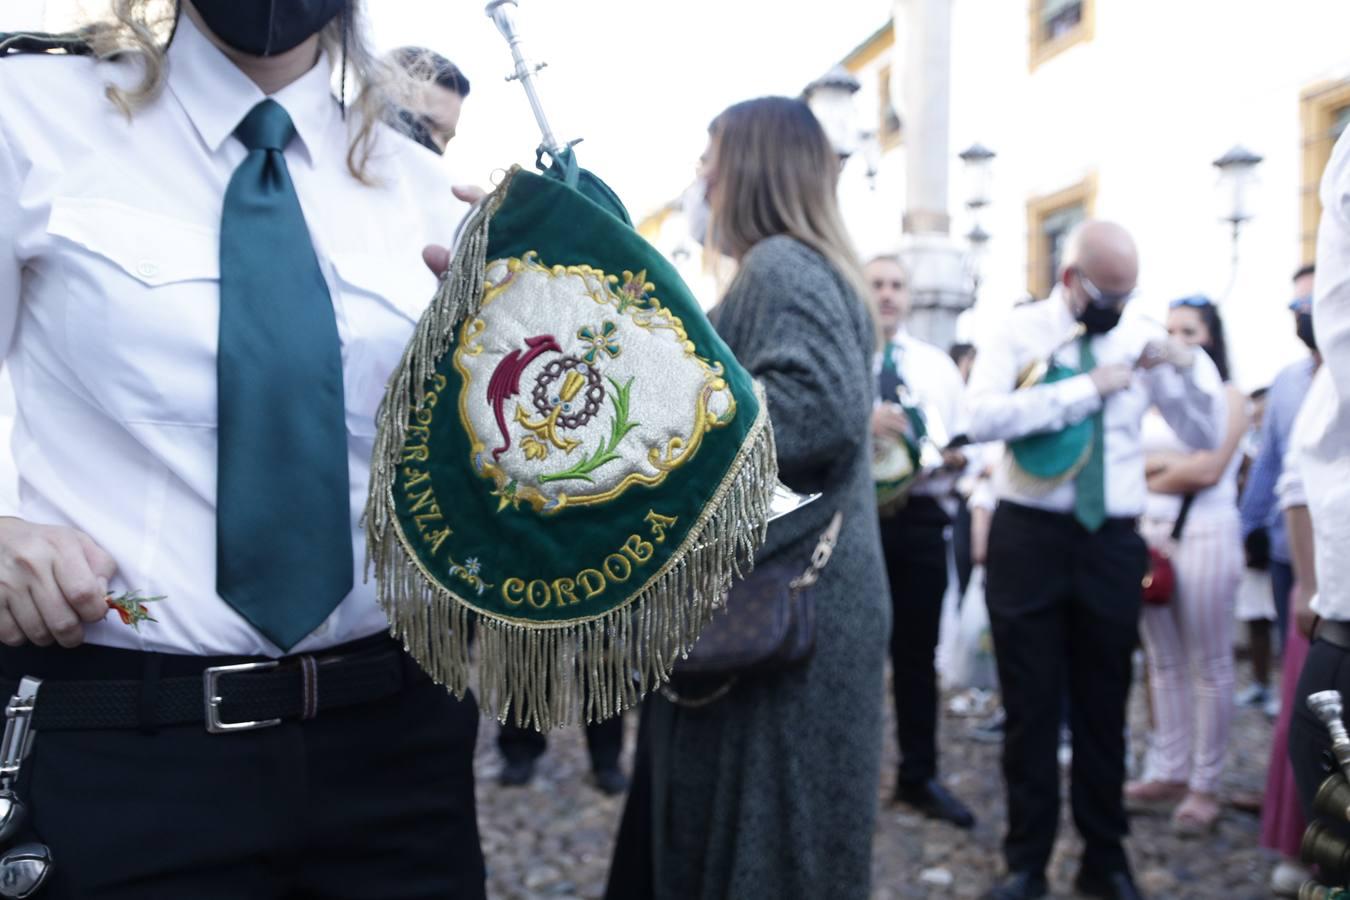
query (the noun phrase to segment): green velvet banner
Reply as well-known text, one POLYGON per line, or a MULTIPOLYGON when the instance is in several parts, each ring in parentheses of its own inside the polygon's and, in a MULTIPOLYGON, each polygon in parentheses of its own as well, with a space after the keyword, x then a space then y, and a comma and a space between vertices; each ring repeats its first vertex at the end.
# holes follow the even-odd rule
POLYGON ((603 182, 584 172, 585 194, 560 179, 514 170, 465 225, 453 264, 394 377, 381 413, 367 517, 370 555, 394 630, 435 677, 457 689, 468 683, 468 632, 477 624, 485 704, 538 727, 605 716, 636 701, 631 674, 639 671, 645 685, 663 680, 762 540, 776 474, 771 431, 756 386, 714 331, 675 269, 635 231, 603 182))

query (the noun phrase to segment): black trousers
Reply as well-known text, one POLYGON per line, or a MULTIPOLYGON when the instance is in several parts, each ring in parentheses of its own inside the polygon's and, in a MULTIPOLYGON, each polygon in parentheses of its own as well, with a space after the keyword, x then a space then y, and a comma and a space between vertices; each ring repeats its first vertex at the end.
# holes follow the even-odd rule
POLYGON ((1053 850, 1060 809, 1060 778, 1056 755, 1066 686, 1068 691, 1073 745, 1071 803, 1075 822, 1086 843, 1083 867, 1101 872, 1126 867, 1122 841, 1128 830, 1122 794, 1126 760, 1125 719, 1141 603, 1141 580, 1147 568, 1147 549, 1132 520, 1112 519, 1094 534, 1081 527, 1072 516, 1039 511, 1004 502, 995 512, 990 537, 986 591, 1003 700, 1007 715, 1003 760, 1008 796, 1009 827, 1004 847, 1009 869, 1043 871, 1053 850))
MULTIPOLYGON (((404 656, 402 691, 378 702, 323 711, 316 718, 243 733, 209 734, 202 725, 165 727, 158 730, 52 731, 38 734, 20 777, 19 794, 31 807, 27 839, 46 842, 56 863, 41 900, 433 900, 485 897, 485 873, 476 820, 472 761, 478 718, 474 700, 457 701, 404 656)), ((142 679, 153 656, 165 677, 184 673, 189 658, 89 646, 72 650, 29 648, 0 650, 0 669, 6 677, 142 679)))
POLYGON ((901 753, 898 779, 901 784, 918 784, 937 776, 938 695, 935 656, 938 643, 942 603, 948 580, 944 531, 950 518, 932 497, 911 497, 906 506, 880 521, 883 552, 887 568, 893 609, 891 654, 898 741, 901 753))
MULTIPOLYGON (((1315 820, 1311 808, 1313 796, 1324 779, 1333 769, 1334 763, 1330 755, 1331 741, 1326 727, 1307 706, 1308 695, 1326 690, 1339 690, 1346 704, 1350 705, 1350 651, 1321 640, 1315 640, 1310 648, 1297 684, 1295 705, 1290 722, 1288 749, 1302 809, 1308 822, 1315 820)), ((1334 823, 1344 835, 1350 829, 1345 822, 1334 823)))
MULTIPOLYGON (((623 739, 623 715, 616 715, 602 722, 586 724, 585 731, 592 769, 598 771, 618 767, 623 739)), ((538 758, 547 751, 547 738, 539 731, 511 723, 501 726, 497 741, 502 756, 509 762, 521 762, 538 758)))

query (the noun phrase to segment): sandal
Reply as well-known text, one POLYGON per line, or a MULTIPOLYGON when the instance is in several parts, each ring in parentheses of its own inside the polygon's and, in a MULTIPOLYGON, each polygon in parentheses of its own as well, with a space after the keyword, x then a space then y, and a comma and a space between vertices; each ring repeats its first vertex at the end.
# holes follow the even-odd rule
POLYGON ((1151 780, 1129 782, 1123 792, 1125 805, 1128 812, 1135 813, 1158 813, 1170 811, 1187 796, 1187 787, 1184 783, 1151 780))
POLYGON ((1172 816, 1173 831, 1180 837, 1195 837, 1209 834, 1214 830, 1221 813, 1221 808, 1217 798, 1213 794, 1190 792, 1172 816))

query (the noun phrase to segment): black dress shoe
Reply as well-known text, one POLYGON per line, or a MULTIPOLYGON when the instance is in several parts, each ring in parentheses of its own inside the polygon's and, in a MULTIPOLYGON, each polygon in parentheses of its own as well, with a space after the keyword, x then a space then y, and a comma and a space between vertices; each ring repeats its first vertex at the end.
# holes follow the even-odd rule
POLYGON ((929 818, 943 820, 964 829, 972 828, 975 823, 975 817, 968 808, 936 779, 930 779, 924 782, 911 784, 901 783, 897 786, 895 797, 897 801, 915 808, 929 818))
POLYGON ((628 789, 629 784, 627 776, 616 766, 598 769, 593 772, 594 785, 599 791, 608 796, 616 796, 622 794, 628 789))
POLYGON ((499 784, 503 786, 523 786, 529 783, 534 774, 535 764, 531 758, 526 760, 506 761, 498 777, 499 784))
POLYGON ((1084 896, 1104 900, 1143 900, 1143 896, 1135 885, 1129 871, 1118 870, 1109 872, 1082 871, 1075 880, 1075 890, 1084 896))
POLYGON ((983 900, 1036 900, 1047 896, 1048 890, 1046 878, 1042 873, 1022 871, 1010 873, 1007 878, 984 895, 983 900))

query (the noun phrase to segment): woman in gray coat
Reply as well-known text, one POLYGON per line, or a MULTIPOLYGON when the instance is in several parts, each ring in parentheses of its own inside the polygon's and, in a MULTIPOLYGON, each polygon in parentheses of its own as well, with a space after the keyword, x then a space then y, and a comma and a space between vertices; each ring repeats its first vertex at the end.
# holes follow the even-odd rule
POLYGON ((786 553, 804 561, 836 510, 844 522, 835 554, 814 589, 817 615, 815 654, 805 666, 776 674, 739 678, 725 696, 695 709, 656 695, 645 704, 634 785, 616 847, 607 896, 615 900, 647 897, 716 900, 864 898, 868 895, 871 841, 878 795, 883 679, 890 620, 870 466, 869 425, 875 331, 858 265, 836 205, 837 157, 805 103, 784 98, 763 98, 732 106, 714 121, 704 169, 711 214, 709 240, 739 261, 738 275, 712 317, 720 335, 766 391, 782 480, 798 492, 822 492, 822 499, 772 524, 760 560, 786 553))

